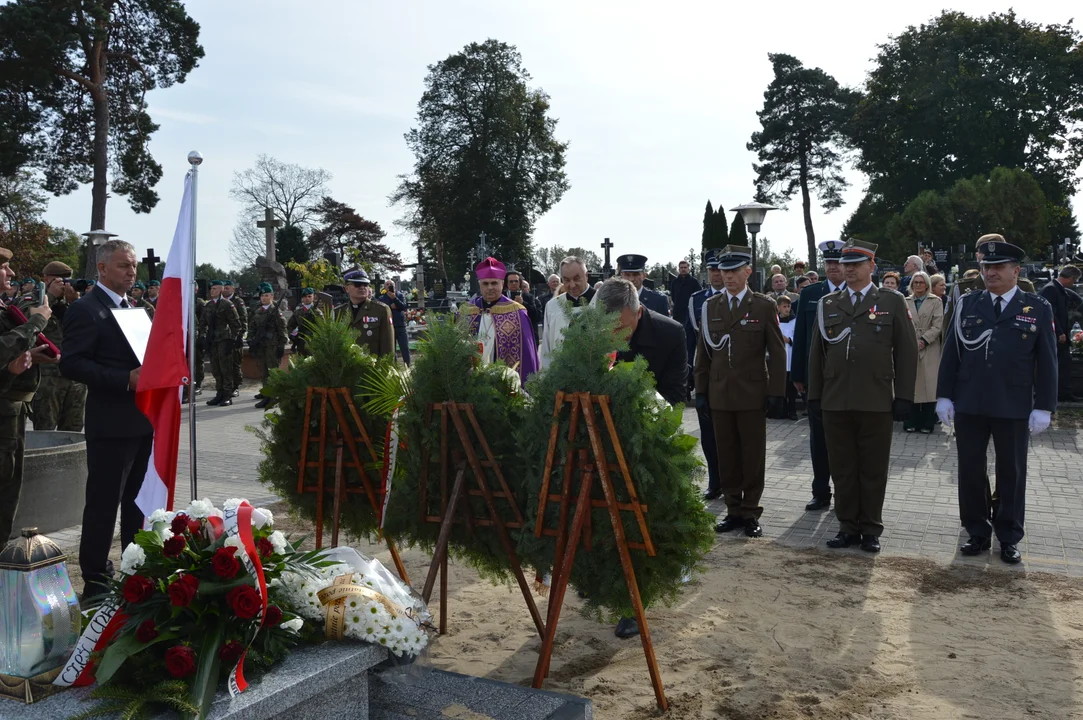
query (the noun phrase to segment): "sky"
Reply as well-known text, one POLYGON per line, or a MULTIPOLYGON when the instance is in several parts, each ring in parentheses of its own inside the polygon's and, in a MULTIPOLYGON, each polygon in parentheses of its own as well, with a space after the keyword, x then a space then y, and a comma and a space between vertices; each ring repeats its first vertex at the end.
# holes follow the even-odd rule
MULTIPOLYGON (((228 195, 234 173, 252 166, 258 155, 331 171, 330 194, 383 226, 391 246, 410 258, 412 238, 392 225, 401 212, 386 199, 414 162, 402 136, 413 126, 428 67, 472 43, 492 38, 517 46, 534 85, 549 93, 558 138, 569 142, 566 169, 571 187, 559 203, 536 223, 535 245, 594 248, 609 236, 616 254, 641 253, 653 262, 675 262, 699 245, 705 201, 728 210, 753 198, 754 156, 744 146, 759 126, 757 114, 772 76, 768 52, 788 53, 810 67, 821 67, 845 85, 859 86, 872 66, 879 43, 945 10, 942 1, 914 0, 904 3, 831 2, 715 3, 670 0, 665 3, 630 0, 550 0, 544 4, 519 0, 412 0, 398 3, 348 0, 194 0, 185 6, 199 24, 206 56, 184 84, 149 93, 150 114, 160 125, 150 149, 166 173, 157 188, 162 200, 151 214, 135 214, 120 196, 109 200, 107 229, 134 244, 140 255, 149 247, 164 259, 174 232, 189 150, 202 152, 198 202, 198 261, 230 268, 228 245, 241 206, 228 195)), ((774 249, 803 252, 805 237, 799 197, 786 210, 769 212, 761 230, 774 249)), ((51 200, 47 221, 80 232, 88 230, 91 205, 89 185, 71 195, 51 200)), ((835 239, 863 193, 864 176, 852 170, 844 207, 827 214, 813 206, 813 221, 818 240, 835 239)), ((1019 15, 1039 23, 1067 23, 1074 4, 1061 0, 1029 0, 1019 15)), ((946 7, 976 16, 1009 10, 1011 3, 965 0, 946 7)))

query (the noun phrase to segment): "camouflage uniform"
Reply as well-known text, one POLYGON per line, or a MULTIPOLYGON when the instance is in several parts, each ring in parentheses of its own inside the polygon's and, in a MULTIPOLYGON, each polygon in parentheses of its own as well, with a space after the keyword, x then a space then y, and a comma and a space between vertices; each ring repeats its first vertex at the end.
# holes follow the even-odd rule
POLYGON ((203 318, 206 301, 197 297, 195 301, 196 325, 195 381, 197 388, 201 388, 205 377, 205 359, 206 341, 205 328, 203 325, 203 318))
POLYGON ((247 336, 250 352, 259 363, 262 381, 266 382, 272 368, 277 368, 283 355, 287 337, 284 317, 276 304, 272 303, 269 307, 257 306, 250 318, 247 336))
POLYGON ((142 298, 132 300, 131 305, 134 307, 144 308, 147 312, 149 317, 153 322, 155 310, 155 306, 149 302, 142 298))
POLYGON ((308 321, 316 317, 323 317, 323 311, 314 303, 310 308, 306 309, 304 305, 298 305, 294 310, 288 322, 287 333, 292 339, 293 350, 300 355, 305 356, 309 354, 306 348, 306 341, 311 332, 308 321))
POLYGON ((235 339, 240 332, 240 320, 234 305, 225 299, 207 301, 200 324, 201 332, 205 331, 211 359, 211 370, 216 382, 216 394, 226 399, 231 398, 234 387, 234 349, 235 339))
MULTIPOLYGON (((0 545, 10 537, 21 491, 26 422, 28 403, 32 401, 39 381, 39 365, 35 365, 18 375, 11 374, 6 367, 13 359, 33 347, 38 333, 44 330, 47 321, 40 315, 31 316, 25 324, 20 325, 0 306, 0 545)), ((11 254, 5 250, 0 255, 0 261, 7 262, 11 254)))
MULTIPOLYGON (((73 432, 82 432, 84 423, 84 412, 87 395, 87 386, 62 376, 57 364, 40 364, 40 381, 37 392, 32 403, 32 418, 35 430, 49 431, 54 430, 73 432)), ((63 334, 62 327, 64 316, 68 306, 67 301, 62 298, 51 301, 52 316, 46 325, 43 334, 63 352, 63 334)))
POLYGON ((243 383, 242 365, 243 357, 243 340, 248 328, 248 310, 243 300, 235 293, 228 298, 236 308, 240 322, 240 329, 236 336, 235 347, 234 345, 233 386, 234 389, 239 389, 243 383))

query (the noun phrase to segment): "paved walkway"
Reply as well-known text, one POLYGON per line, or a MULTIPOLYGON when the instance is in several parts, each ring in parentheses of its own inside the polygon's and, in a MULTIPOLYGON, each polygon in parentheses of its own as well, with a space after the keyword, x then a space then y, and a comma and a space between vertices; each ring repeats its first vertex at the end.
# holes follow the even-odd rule
MULTIPOLYGON (((882 538, 883 554, 930 558, 942 562, 1006 568, 995 552, 983 558, 963 558, 956 549, 967 537, 959 524, 956 493, 956 457, 953 440, 941 432, 928 435, 902 433, 898 423, 892 449, 891 471, 884 513, 885 532, 882 538)), ((1028 472, 1026 537, 1020 547, 1025 561, 1015 568, 1083 575, 1083 430, 1053 429, 1038 436, 1032 445, 1028 472)), ((229 497, 246 497, 258 505, 278 499, 257 480, 257 467, 261 458, 259 438, 245 427, 259 424, 263 412, 254 408, 255 385, 249 385, 231 408, 206 408, 202 396, 197 411, 197 438, 198 496, 220 502, 229 497)), ((803 506, 810 499, 811 466, 808 449, 808 423, 802 421, 768 421, 767 473, 762 522, 765 538, 800 547, 821 546, 838 531, 833 511, 806 513, 803 506)), ((175 505, 182 506, 191 498, 188 477, 189 461, 186 452, 181 458, 175 505)), ((78 546, 78 526, 50 534, 63 547, 78 546)), ((686 431, 698 438, 699 430, 694 409, 688 408, 683 416, 686 431)), ((719 537, 722 543, 760 542, 736 533, 719 537)), ((709 505, 718 515, 725 512, 720 500, 709 505)), ((861 553, 857 548, 833 552, 861 553)))

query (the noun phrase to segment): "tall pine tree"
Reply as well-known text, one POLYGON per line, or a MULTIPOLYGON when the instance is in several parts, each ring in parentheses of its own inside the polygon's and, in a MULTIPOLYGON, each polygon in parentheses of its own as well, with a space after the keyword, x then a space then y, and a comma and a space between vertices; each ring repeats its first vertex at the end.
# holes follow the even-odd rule
POLYGON ((721 205, 717 210, 715 215, 714 222, 713 243, 711 247, 717 248, 721 248, 728 244, 728 225, 724 209, 721 205))
POLYGON ((711 201, 708 200, 706 206, 703 219, 702 244, 702 250, 706 251, 714 246, 712 244, 715 234, 715 215, 711 201))
POLYGON ((740 214, 736 214, 730 227, 728 239, 728 244, 743 246, 749 246, 749 239, 746 230, 745 224, 740 214))

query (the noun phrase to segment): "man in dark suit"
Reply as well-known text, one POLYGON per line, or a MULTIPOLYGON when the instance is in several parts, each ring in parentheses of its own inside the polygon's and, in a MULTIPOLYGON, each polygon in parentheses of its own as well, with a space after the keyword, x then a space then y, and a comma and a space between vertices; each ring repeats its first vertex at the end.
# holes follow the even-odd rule
MULTIPOLYGON (((687 366, 683 327, 670 318, 642 306, 635 286, 629 281, 619 278, 611 278, 603 283, 596 294, 596 303, 610 313, 619 313, 621 330, 630 331, 629 343, 630 349, 617 354, 617 361, 630 362, 637 356, 643 357, 656 380, 657 392, 671 405, 683 404, 686 394, 687 366)), ((629 616, 619 620, 614 633, 619 637, 628 638, 639 634, 637 621, 629 616)))
MULTIPOLYGON (((818 246, 824 259, 826 280, 808 286, 801 290, 798 303, 795 309, 796 323, 792 348, 791 379, 798 392, 806 394, 808 378, 807 371, 809 354, 813 338, 817 332, 817 310, 820 300, 826 295, 845 287, 843 268, 839 261, 844 244, 840 241, 824 241, 818 246)), ((810 413, 809 418, 811 459, 813 468, 812 499, 806 506, 807 511, 823 510, 831 505, 831 472, 822 420, 822 416, 813 417, 810 413)))
POLYGON ((959 550, 965 555, 978 555, 990 549, 994 530, 1000 543, 1002 561, 1013 565, 1022 559, 1016 544, 1024 537, 1024 502, 1026 487, 1026 463, 1030 435, 1047 430, 1056 407, 1058 369, 1053 311, 1040 295, 1020 290, 1017 283, 1024 251, 996 234, 981 236, 982 270, 987 290, 963 295, 948 334, 938 374, 937 413, 946 428, 954 423, 958 456, 958 487, 961 522, 971 537, 959 550), (996 491, 1000 503, 995 520, 991 521, 986 463, 987 447, 992 436, 996 457, 996 491))
POLYGON ((1059 376, 1058 401, 1069 402, 1079 400, 1071 391, 1071 357, 1070 352, 1071 344, 1068 336, 1070 331, 1067 289, 1079 281, 1081 270, 1075 266, 1067 265, 1060 270, 1057 277, 1042 288, 1039 294, 1050 303, 1053 313, 1058 354, 1059 376))
POLYGON ((701 286, 698 280, 690 274, 690 265, 688 261, 682 259, 678 264, 678 276, 672 279, 669 285, 670 294, 673 302, 673 308, 672 315, 675 320, 683 325, 687 318, 689 303, 693 294, 701 290, 701 286))
POLYGON ((538 304, 536 296, 523 290, 523 279, 521 273, 513 270, 507 273, 505 280, 505 287, 506 295, 512 300, 521 304, 525 308, 533 330, 536 346, 540 338, 538 330, 544 318, 544 308, 538 304))
POLYGON ((110 240, 97 248, 97 266, 99 277, 95 290, 72 304, 67 311, 63 323, 64 349, 60 364, 61 373, 72 380, 86 385, 88 389, 85 429, 88 472, 79 559, 85 584, 84 599, 108 592, 107 583, 114 573, 109 557, 119 501, 121 512, 121 547, 127 547, 143 523, 143 515, 134 502, 145 476, 152 443, 152 427, 146 416, 135 406, 135 394, 141 366, 114 317, 114 309, 132 307, 133 300, 126 296, 135 281, 138 262, 133 246, 121 240, 110 240))
POLYGON ((633 254, 626 254, 617 258, 618 271, 621 278, 630 282, 634 285, 639 295, 640 304, 653 311, 665 316, 671 316, 669 302, 666 296, 643 286, 646 275, 645 269, 647 261, 645 256, 633 254))

